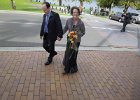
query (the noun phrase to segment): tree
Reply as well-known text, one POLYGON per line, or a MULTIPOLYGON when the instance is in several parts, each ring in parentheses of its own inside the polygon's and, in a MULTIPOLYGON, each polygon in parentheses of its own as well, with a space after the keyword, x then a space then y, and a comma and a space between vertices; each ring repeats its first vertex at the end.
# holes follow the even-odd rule
POLYGON ((59 0, 59 6, 62 6, 62 0, 59 0))
POLYGON ((119 5, 124 6, 124 11, 127 12, 127 11, 130 6, 140 8, 139 5, 140 7, 140 1, 138 0, 97 0, 97 2, 100 7, 104 7, 111 8, 112 3, 117 6, 119 5))
POLYGON ((13 8, 14 3, 13 5, 13 0, 11 0, 11 5, 13 10, 14 6, 13 8))
MULTIPOLYGON (((83 7, 83 2, 92 2, 94 0, 78 0, 80 2, 80 7, 79 8, 82 13, 83 7)), ((73 0, 73 1, 77 1, 77 0, 73 0)))
POLYGON ((84 7, 83 6, 83 2, 92 2, 94 0, 79 0, 80 4, 80 6, 84 7))
POLYGON ((137 10, 138 8, 140 11, 140 2, 135 5, 137 10))
POLYGON ((135 7, 136 7, 136 5, 140 3, 140 1, 138 0, 120 0, 119 4, 124 6, 124 11, 127 12, 127 11, 130 6, 135 7))
POLYGON ((11 0, 11 3, 12 9, 16 10, 16 6, 15 1, 11 0))
POLYGON ((101 7, 107 8, 105 7, 110 8, 111 8, 112 3, 114 5, 118 5, 120 0, 97 0, 98 5, 101 7))

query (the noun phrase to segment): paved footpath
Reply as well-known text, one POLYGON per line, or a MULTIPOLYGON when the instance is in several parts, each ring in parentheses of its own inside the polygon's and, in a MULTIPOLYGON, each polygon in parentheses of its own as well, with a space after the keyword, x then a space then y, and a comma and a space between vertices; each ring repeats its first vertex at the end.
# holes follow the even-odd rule
POLYGON ((62 74, 64 66, 61 63, 64 55, 64 51, 59 51, 57 56, 55 56, 52 64, 48 66, 44 66, 44 62, 47 56, 46 52, 42 51, 1 51, 0 54, 0 100, 140 100, 140 58, 135 51, 79 51, 78 60, 78 65, 79 71, 76 73, 63 76, 62 74))

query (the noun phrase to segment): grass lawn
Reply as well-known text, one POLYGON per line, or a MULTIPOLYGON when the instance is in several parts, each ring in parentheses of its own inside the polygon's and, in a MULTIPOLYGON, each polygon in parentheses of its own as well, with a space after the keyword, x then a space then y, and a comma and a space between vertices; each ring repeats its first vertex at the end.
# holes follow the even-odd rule
MULTIPOLYGON (((23 11, 38 12, 44 13, 43 12, 40 8, 40 4, 41 6, 42 2, 30 2, 30 0, 12 0, 15 1, 16 5, 16 10, 19 11, 17 10, 23 11)), ((11 6, 11 0, 0 0, 0 10, 13 10, 11 6)), ((65 14, 60 12, 61 11, 55 11, 57 12, 61 15, 65 15, 69 16, 69 14, 65 14)), ((54 7, 58 5, 51 4, 53 5, 50 6, 54 6, 54 7)))
MULTIPOLYGON (((38 3, 33 3, 29 1, 31 0, 14 0, 16 4, 16 10, 29 11, 38 12, 42 12, 41 9, 40 9, 34 6, 37 4, 40 4, 38 3)), ((11 0, 0 0, 0 10, 12 10, 11 4, 11 0)))

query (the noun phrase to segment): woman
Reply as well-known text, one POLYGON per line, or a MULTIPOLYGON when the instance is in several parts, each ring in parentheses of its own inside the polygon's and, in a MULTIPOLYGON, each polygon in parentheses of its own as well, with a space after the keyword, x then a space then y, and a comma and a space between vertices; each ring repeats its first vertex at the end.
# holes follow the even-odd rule
POLYGON ((71 11, 72 18, 69 18, 66 22, 66 24, 63 31, 64 31, 65 34, 68 30, 67 41, 66 49, 63 61, 63 65, 65 66, 64 71, 66 71, 62 74, 74 73, 78 71, 77 64, 76 60, 77 60, 78 49, 81 41, 81 37, 85 34, 85 27, 83 21, 79 18, 80 12, 79 8, 77 7, 73 7, 72 6, 71 11))

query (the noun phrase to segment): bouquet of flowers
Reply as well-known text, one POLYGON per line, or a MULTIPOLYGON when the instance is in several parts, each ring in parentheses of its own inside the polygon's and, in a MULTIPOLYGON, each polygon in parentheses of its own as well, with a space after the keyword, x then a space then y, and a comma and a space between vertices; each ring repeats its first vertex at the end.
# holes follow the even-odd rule
POLYGON ((71 48, 74 48, 74 42, 76 38, 77 40, 77 35, 75 31, 71 31, 70 33, 69 31, 68 37, 70 41, 71 45, 71 48))

